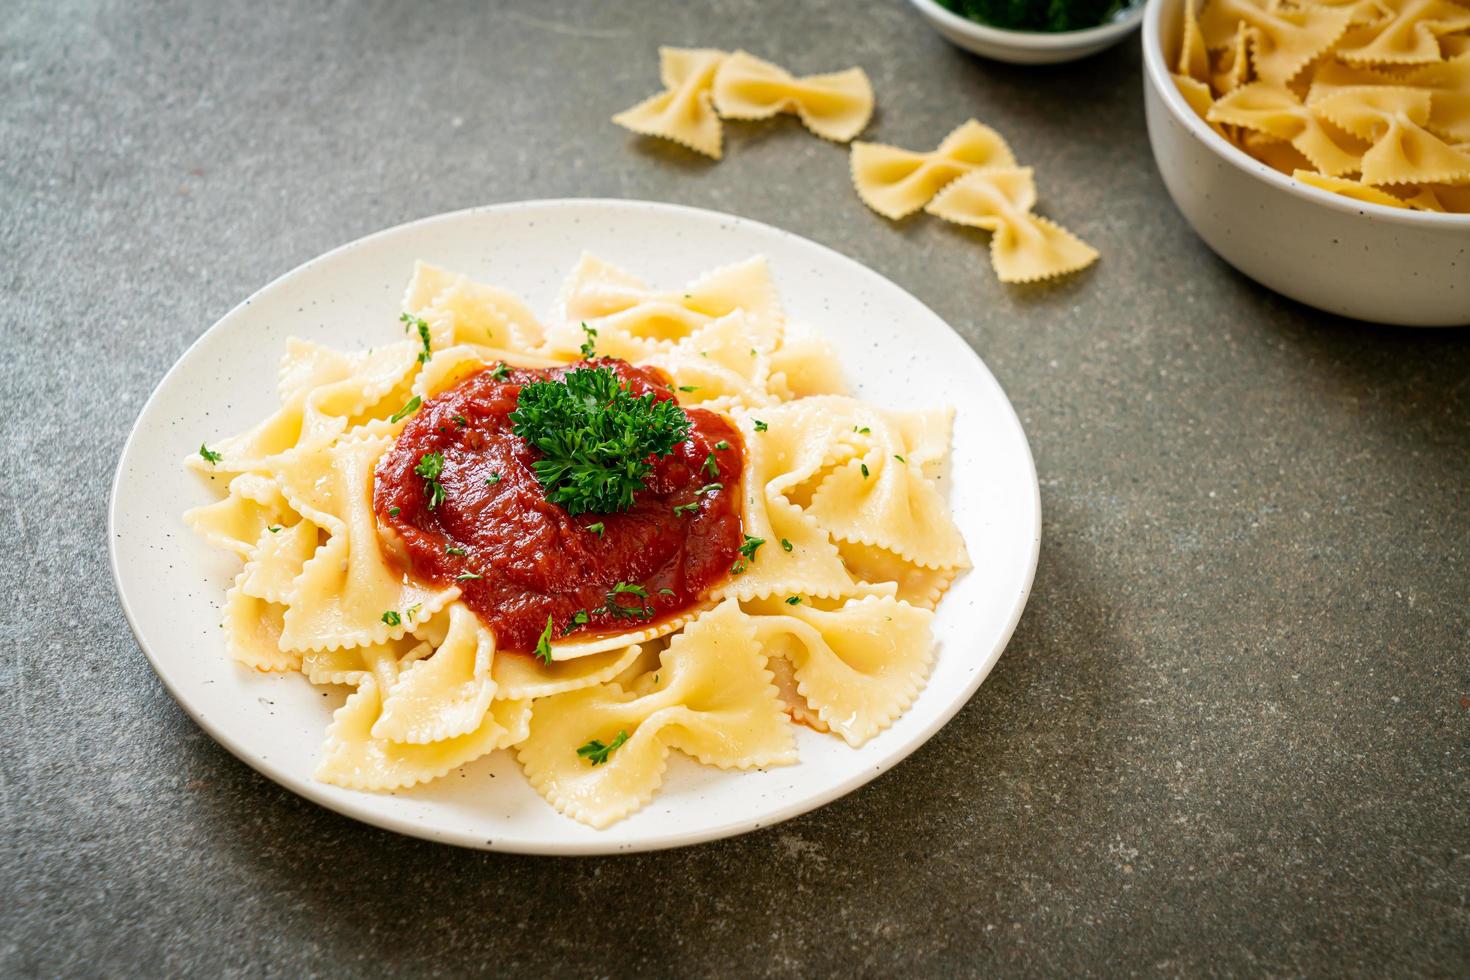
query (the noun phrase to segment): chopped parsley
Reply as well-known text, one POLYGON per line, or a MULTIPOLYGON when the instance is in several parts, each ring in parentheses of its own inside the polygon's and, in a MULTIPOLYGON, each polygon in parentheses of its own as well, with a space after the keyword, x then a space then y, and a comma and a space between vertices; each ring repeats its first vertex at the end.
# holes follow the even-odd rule
POLYGON ((496 472, 489 477, 485 479, 485 485, 490 486, 496 485, 502 478, 500 473, 496 472))
POLYGON ((590 614, 585 610, 578 610, 573 614, 571 622, 575 626, 579 626, 586 625, 590 620, 590 614))
POLYGON ((800 596, 789 596, 784 600, 787 605, 799 605, 802 601, 800 596))
POLYGON ((894 458, 900 462, 906 464, 906 460, 904 456, 898 454, 894 454, 894 458))
POLYGON ((533 654, 545 665, 549 666, 552 662, 552 653, 550 645, 550 640, 553 629, 553 622, 552 617, 548 615, 545 627, 538 638, 533 654))
POLYGON ((605 604, 592 612, 602 612, 617 618, 650 618, 655 614, 648 602, 649 594, 641 585, 618 581, 605 597, 605 604), (620 596, 632 596, 641 601, 637 605, 631 606, 623 605, 620 596))
POLYGON ((747 564, 745 560, 737 560, 731 567, 731 571, 732 575, 739 575, 744 573, 747 569, 747 564))
POLYGON ((765 543, 765 539, 747 534, 743 534, 743 542, 737 551, 750 562, 754 563, 757 550, 765 543))
POLYGON ((418 409, 422 404, 422 398, 416 394, 398 411, 390 417, 390 423, 397 423, 418 409))
POLYGON ((691 393, 699 390, 699 386, 691 385, 678 385, 678 391, 687 393, 691 393))
POLYGON ((713 482, 704 485, 694 492, 698 495, 712 495, 724 488, 723 483, 717 482, 713 482))
POLYGON ((768 430, 768 425, 764 421, 757 419, 753 419, 754 427, 754 431, 759 432, 763 432, 768 430))
POLYGON ((401 625, 401 618, 398 612, 389 610, 383 613, 381 617, 381 621, 386 624, 393 627, 401 625))
POLYGON ((714 445, 714 449, 721 451, 731 449, 729 442, 725 440, 720 440, 714 445))
POLYGON ((675 591, 670 588, 665 587, 658 590, 659 594, 669 596, 671 597, 675 595, 675 591))
POLYGON ((591 765, 596 766, 607 762, 610 753, 626 742, 629 736, 626 730, 620 730, 613 740, 605 745, 600 740, 594 739, 588 742, 576 750, 578 756, 587 759, 591 765))
POLYGON ((718 462, 713 453, 709 453, 706 458, 702 466, 703 472, 710 477, 718 477, 720 473, 718 462))
POLYGON ((483 578, 482 575, 472 572, 465 571, 455 576, 456 581, 478 580, 483 578))
POLYGON ((504 381, 508 377, 509 371, 509 367, 504 361, 500 361, 496 367, 489 372, 493 379, 499 381, 504 381))
POLYGON ((223 459, 222 454, 209 450, 205 444, 201 443, 199 454, 204 460, 212 464, 217 464, 223 459))
POLYGON ((688 438, 691 426, 688 416, 673 401, 659 400, 651 393, 635 397, 607 367, 575 369, 556 381, 535 381, 520 388, 516 410, 510 416, 514 432, 542 453, 542 457, 532 467, 546 494, 547 501, 564 507, 572 516, 587 512, 603 513, 629 510, 653 465, 651 457, 669 456, 675 446, 688 438))
POLYGON ((431 353, 431 340, 429 324, 424 320, 407 313, 400 315, 400 321, 405 324, 405 332, 411 327, 416 328, 423 349, 418 356, 419 363, 425 363, 429 360, 431 353))
POLYGON ((580 326, 586 337, 585 341, 579 348, 581 354, 584 359, 592 359, 595 355, 595 345, 598 332, 595 328, 588 327, 584 321, 580 326))
POLYGON ((468 427, 468 420, 461 414, 454 415, 451 419, 462 427, 468 427))
POLYGON ((604 537, 605 525, 603 522, 595 522, 597 523, 589 524, 585 529, 589 532, 595 533, 600 537, 604 537))
POLYGON ((274 534, 278 533, 283 529, 282 525, 276 524, 278 525, 270 525, 267 529, 270 533, 274 534))
POLYGON ((397 506, 393 506, 389 508, 388 513, 391 517, 398 517, 401 512, 401 508, 397 506))
POLYGON ((869 477, 869 469, 865 462, 860 465, 861 474, 865 479, 869 477))
POLYGON ((428 499, 428 507, 432 510, 445 500, 445 489, 438 479, 442 474, 444 459, 442 453, 435 452, 425 454, 421 457, 419 463, 414 467, 414 472, 425 480, 425 493, 428 499))
POLYGON ((455 546, 446 544, 445 549, 444 548, 446 554, 458 556, 465 556, 466 552, 465 549, 455 546))
POLYGON ((870 427, 863 427, 859 428, 858 426, 854 425, 852 429, 853 433, 867 434, 871 433, 870 427))
POLYGON ((681 505, 674 505, 673 510, 674 516, 681 516, 686 513, 692 513, 698 511, 700 505, 698 501, 694 501, 689 503, 681 505))
POLYGON ((793 545, 788 539, 782 538, 780 540, 780 544, 784 551, 789 552, 793 551, 793 545))

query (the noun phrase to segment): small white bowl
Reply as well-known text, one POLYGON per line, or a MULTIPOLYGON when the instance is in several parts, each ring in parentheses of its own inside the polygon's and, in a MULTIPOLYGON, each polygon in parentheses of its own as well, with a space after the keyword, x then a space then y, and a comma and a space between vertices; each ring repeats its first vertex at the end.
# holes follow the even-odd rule
POLYGON ((1172 80, 1169 65, 1181 39, 1183 0, 1148 0, 1143 31, 1146 123, 1155 161, 1170 196, 1200 237, 1230 265, 1270 289, 1326 312, 1373 322, 1414 326, 1470 325, 1470 216, 1413 211, 1357 201, 1297 181, 1258 161, 1214 132, 1186 103, 1172 80))
POLYGON ((965 18, 943 7, 933 0, 909 0, 912 4, 937 31, 954 44, 977 54, 1004 62, 1019 64, 1050 64, 1076 60, 1099 52, 1117 43, 1137 28, 1143 17, 1143 5, 1140 1, 1120 11, 1113 21, 1094 28, 1063 32, 1033 32, 1009 30, 987 26, 965 18))

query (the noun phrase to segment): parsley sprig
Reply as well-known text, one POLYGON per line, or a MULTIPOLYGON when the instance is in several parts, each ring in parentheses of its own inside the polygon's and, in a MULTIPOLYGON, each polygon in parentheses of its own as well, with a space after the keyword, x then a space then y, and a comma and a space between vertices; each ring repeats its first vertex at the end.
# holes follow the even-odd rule
POLYGON ((540 451, 543 457, 532 465, 548 499, 574 515, 589 512, 603 513, 629 510, 653 465, 651 457, 664 457, 689 436, 691 424, 686 414, 671 400, 659 400, 651 393, 635 397, 608 367, 571 370, 561 381, 535 381, 520 388, 516 410, 510 416, 515 433, 540 451))
POLYGON ((405 324, 405 332, 411 327, 416 329, 423 349, 418 356, 419 363, 427 363, 431 355, 431 337, 429 324, 424 320, 407 313, 400 315, 400 321, 405 324))
POLYGON ((223 458, 222 454, 209 450, 205 444, 201 443, 199 454, 206 462, 217 465, 223 458))
POLYGON ((435 452, 422 455, 413 472, 425 480, 425 493, 428 499, 428 507, 433 510, 445 500, 445 489, 438 479, 442 474, 444 459, 442 453, 435 452))
POLYGON ((591 765, 595 766, 606 763, 611 752, 618 748, 628 740, 628 734, 625 730, 621 730, 607 745, 596 739, 591 740, 576 750, 578 756, 587 759, 591 765))

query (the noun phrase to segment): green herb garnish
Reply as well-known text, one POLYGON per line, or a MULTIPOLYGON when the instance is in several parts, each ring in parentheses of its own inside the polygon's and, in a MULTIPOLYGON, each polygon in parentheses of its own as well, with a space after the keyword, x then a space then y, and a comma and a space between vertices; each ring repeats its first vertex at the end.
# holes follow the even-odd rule
POLYGON ((722 451, 730 449, 730 445, 728 441, 724 440, 720 440, 714 445, 714 449, 722 451))
POLYGON ((706 458, 702 466, 702 470, 707 476, 716 477, 720 475, 718 462, 713 453, 709 453, 706 458))
POLYGON ((629 736, 625 730, 620 730, 616 737, 609 743, 605 745, 599 740, 593 739, 576 750, 578 756, 585 758, 594 766, 607 762, 609 754, 626 742, 629 736))
POLYGON ((428 499, 428 507, 432 510, 445 500, 445 491, 438 479, 442 473, 444 462, 442 453, 425 453, 415 467, 414 472, 425 480, 425 492, 428 499))
POLYGON ((199 454, 204 460, 212 464, 217 464, 223 459, 222 454, 209 450, 205 444, 201 443, 199 454))
POLYGON ((651 458, 670 455, 674 446, 688 438, 691 422, 675 402, 658 399, 651 393, 635 397, 608 367, 574 369, 558 381, 535 381, 521 388, 516 409, 510 416, 514 431, 544 455, 532 466, 549 502, 560 505, 570 513, 627 511, 653 465, 651 458))
POLYGON ((748 568, 746 561, 742 560, 737 560, 731 567, 731 571, 732 575, 739 575, 744 573, 748 568))
POLYGON ((496 485, 502 478, 500 473, 496 472, 489 477, 485 479, 485 485, 490 486, 496 485))
POLYGON ((737 551, 753 564, 758 549, 765 543, 765 539, 747 534, 743 534, 743 542, 737 551))
POLYGON ((673 507, 673 513, 677 516, 681 516, 686 513, 692 513, 698 511, 700 505, 697 501, 681 505, 677 505, 673 507))
POLYGON ((691 385, 680 385, 677 390, 681 392, 690 393, 699 390, 699 386, 691 385))
POLYGON ((696 495, 712 495, 725 487, 721 482, 713 482, 704 485, 695 491, 696 495))
POLYGON ((283 529, 283 525, 269 525, 267 529, 272 534, 278 533, 283 529))
POLYGON ((789 552, 793 551, 793 544, 787 539, 783 538, 779 541, 784 551, 789 552))
POLYGON ((398 612, 389 610, 383 613, 380 620, 387 625, 395 627, 401 625, 401 618, 398 612))
POLYGON ((900 462, 906 464, 906 460, 904 456, 898 454, 894 454, 894 458, 900 462))
POLYGON ((388 513, 391 517, 398 517, 401 512, 401 508, 397 506, 393 506, 389 508, 388 513))
POLYGON ((510 368, 505 362, 501 360, 496 367, 489 372, 493 379, 499 381, 504 381, 508 376, 510 368))
POLYGON ((797 596, 789 596, 784 600, 787 605, 799 605, 802 601, 801 597, 797 596))
POLYGON ((584 359, 592 359, 595 355, 595 345, 598 332, 595 328, 588 327, 584 321, 580 326, 586 337, 585 341, 579 348, 581 355, 584 359))
POLYGON ((763 432, 768 430, 768 424, 761 420, 755 419, 753 420, 754 426, 754 431, 759 432, 763 432))
POLYGON ((468 572, 463 572, 455 576, 456 581, 478 580, 484 577, 478 573, 468 572))
POLYGON ((861 474, 865 479, 869 477, 869 469, 865 462, 860 465, 861 474))
POLYGON ((418 409, 422 403, 422 397, 415 395, 397 412, 390 416, 390 423, 397 423, 418 409))
POLYGON ((550 645, 550 640, 553 629, 553 622, 552 617, 548 615, 545 627, 539 637, 533 654, 545 665, 549 666, 552 662, 552 653, 550 645))
POLYGON ((431 353, 431 340, 429 323, 422 319, 405 313, 400 316, 400 321, 405 324, 405 332, 411 326, 417 330, 423 348, 418 357, 419 363, 425 363, 429 360, 431 353))
POLYGON ((458 556, 464 556, 468 553, 462 548, 451 545, 446 545, 444 550, 446 554, 458 556))
POLYGON ((619 582, 605 595, 605 604, 593 612, 602 612, 617 618, 651 618, 655 612, 648 604, 648 593, 643 587, 632 583, 619 582), (642 601, 637 606, 625 606, 619 600, 619 596, 630 595, 642 601))
POLYGON ((600 537, 604 537, 605 525, 603 522, 597 522, 592 524, 587 525, 586 530, 589 532, 595 533, 600 537))
POLYGON ((461 414, 454 415, 451 419, 462 427, 467 427, 468 423, 467 419, 461 414))
POLYGON ((590 620, 590 614, 585 610, 578 610, 573 614, 571 622, 575 626, 586 625, 590 620))

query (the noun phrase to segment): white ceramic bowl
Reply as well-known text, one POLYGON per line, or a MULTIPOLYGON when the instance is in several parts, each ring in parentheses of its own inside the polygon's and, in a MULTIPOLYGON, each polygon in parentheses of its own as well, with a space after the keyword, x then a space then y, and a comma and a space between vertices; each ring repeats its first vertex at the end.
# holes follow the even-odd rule
POLYGON ((1183 0, 1148 0, 1144 22, 1145 104, 1148 133, 1158 169, 1173 200, 1194 229, 1215 252, 1246 275, 1277 292, 1327 312, 1380 323, 1419 326, 1470 325, 1470 216, 1411 211, 1357 201, 1297 182, 1256 160, 1214 132, 1186 103, 1171 78, 1169 65, 1181 39, 1183 0))
POLYGON ((1112 22, 1090 29, 1062 32, 1030 32, 1009 30, 987 26, 958 15, 932 0, 909 0, 912 4, 937 31, 954 44, 985 57, 1016 64, 1050 64, 1076 60, 1099 52, 1117 43, 1138 27, 1143 15, 1143 6, 1140 2, 1120 12, 1112 22))

